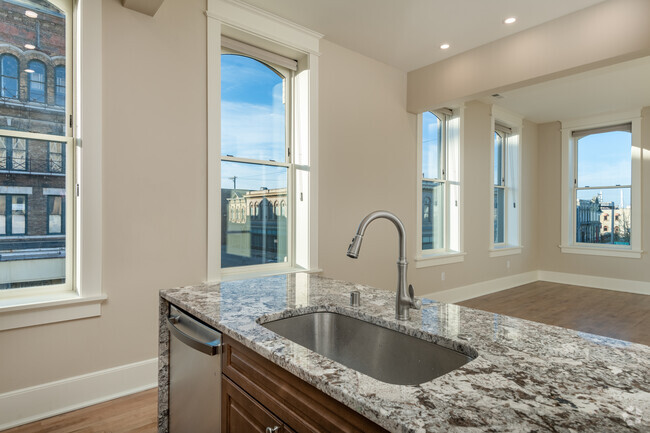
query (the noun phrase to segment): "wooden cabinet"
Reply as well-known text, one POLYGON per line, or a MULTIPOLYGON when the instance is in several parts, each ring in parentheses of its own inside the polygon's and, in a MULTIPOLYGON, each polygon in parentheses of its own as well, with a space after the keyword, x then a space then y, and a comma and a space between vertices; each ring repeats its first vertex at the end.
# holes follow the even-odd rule
POLYGON ((224 349, 222 359, 222 433, 267 432, 269 426, 274 433, 289 432, 305 433, 322 432, 354 432, 359 433, 386 432, 386 430, 297 377, 262 357, 253 351, 224 335, 223 339, 224 349))
POLYGON ((246 393, 224 376, 222 380, 222 422, 221 431, 225 433, 228 432, 260 432, 287 433, 292 431, 281 422, 280 420, 246 393))

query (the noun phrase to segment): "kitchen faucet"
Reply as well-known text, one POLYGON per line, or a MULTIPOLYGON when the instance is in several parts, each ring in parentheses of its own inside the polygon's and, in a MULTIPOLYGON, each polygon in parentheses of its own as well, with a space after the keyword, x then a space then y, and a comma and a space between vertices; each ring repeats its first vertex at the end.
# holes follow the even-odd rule
POLYGON ((396 297, 396 307, 395 316, 397 320, 409 320, 409 314, 410 308, 421 309, 421 301, 415 299, 412 285, 408 285, 408 294, 406 289, 407 283, 407 267, 408 263, 406 260, 406 236, 405 229, 399 218, 390 212, 381 210, 372 212, 363 219, 358 228, 357 232, 348 248, 347 256, 354 259, 358 258, 361 242, 366 229, 369 224, 376 219, 383 218, 390 220, 396 226, 399 237, 399 256, 397 264, 398 268, 398 281, 396 297))

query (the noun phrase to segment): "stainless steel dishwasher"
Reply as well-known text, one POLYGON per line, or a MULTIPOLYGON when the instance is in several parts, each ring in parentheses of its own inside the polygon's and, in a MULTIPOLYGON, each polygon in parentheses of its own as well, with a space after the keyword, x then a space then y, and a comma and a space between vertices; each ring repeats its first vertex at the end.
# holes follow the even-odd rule
POLYGON ((169 433, 175 433, 216 433, 220 432, 221 416, 221 333, 207 326, 171 304, 167 325, 170 332, 169 376, 169 433))

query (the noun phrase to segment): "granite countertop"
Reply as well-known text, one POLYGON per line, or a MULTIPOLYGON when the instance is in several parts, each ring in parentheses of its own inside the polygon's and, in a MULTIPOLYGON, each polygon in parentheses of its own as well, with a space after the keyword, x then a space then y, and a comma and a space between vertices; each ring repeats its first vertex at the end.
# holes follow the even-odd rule
POLYGON ((556 432, 650 432, 650 347, 425 299, 421 311, 411 310, 411 318, 407 323, 394 320, 394 293, 365 286, 306 274, 295 274, 162 290, 162 298, 182 308, 385 428, 397 432, 472 432, 476 431, 509 432, 551 431, 556 432), (257 323, 296 314, 296 312, 333 311, 366 320, 450 347, 478 353, 478 357, 457 370, 417 386, 403 386, 384 383, 343 366, 273 333, 257 323), (349 294, 353 289, 361 291, 361 307, 349 307, 349 294))

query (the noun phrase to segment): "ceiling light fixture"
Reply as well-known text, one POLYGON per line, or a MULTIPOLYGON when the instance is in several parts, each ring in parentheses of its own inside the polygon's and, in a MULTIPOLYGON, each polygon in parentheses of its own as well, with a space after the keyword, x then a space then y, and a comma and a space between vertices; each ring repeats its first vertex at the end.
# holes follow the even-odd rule
POLYGON ((29 50, 34 50, 35 48, 35 46, 31 44, 25 44, 24 47, 29 50))
POLYGON ((447 43, 443 43, 445 44, 440 45, 440 49, 446 50, 446 49, 450 48, 450 45, 447 43))
POLYGON ((38 16, 39 15, 35 12, 30 10, 25 11, 25 13, 27 17, 33 18, 37 18, 38 16))
POLYGON ((512 23, 516 22, 516 18, 514 17, 509 17, 504 20, 505 25, 506 24, 514 24, 512 23))
POLYGON ((30 69, 26 69, 23 71, 30 74, 35 72, 33 71, 35 70, 30 69))

